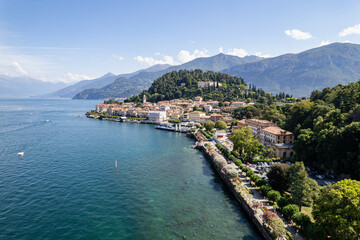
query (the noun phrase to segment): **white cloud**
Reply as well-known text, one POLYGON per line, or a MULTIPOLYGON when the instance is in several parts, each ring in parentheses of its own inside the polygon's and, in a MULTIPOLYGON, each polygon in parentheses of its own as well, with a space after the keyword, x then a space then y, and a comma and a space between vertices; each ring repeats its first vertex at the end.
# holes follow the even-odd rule
POLYGON ((173 58, 174 57, 168 56, 163 56, 163 59, 158 60, 151 57, 135 56, 137 57, 134 57, 135 60, 146 65, 153 66, 153 65, 162 64, 168 64, 173 65, 175 62, 173 58))
POLYGON ((193 53, 188 52, 190 51, 182 50, 180 51, 177 56, 178 61, 180 64, 183 63, 190 61, 196 58, 203 57, 208 57, 207 52, 209 51, 205 50, 201 51, 197 49, 196 48, 193 52, 193 53))
POLYGON ((307 32, 303 32, 297 29, 293 29, 291 30, 287 30, 286 29, 285 34, 288 36, 293 38, 297 40, 306 40, 312 38, 312 35, 311 34, 307 32))
POLYGON ((162 54, 160 52, 156 52, 154 55, 158 56, 162 54))
POLYGON ((222 46, 219 48, 219 52, 222 53, 223 53, 223 47, 222 46))
POLYGON ((14 68, 12 69, 17 73, 21 75, 26 75, 28 74, 24 69, 19 63, 15 61, 15 62, 10 63, 9 66, 10 68, 14 68))
POLYGON ((345 29, 339 33, 339 36, 343 37, 354 34, 360 34, 360 24, 358 24, 353 26, 352 26, 345 29))
POLYGON ((235 48, 234 49, 230 49, 230 50, 227 54, 236 56, 241 57, 241 58, 249 55, 247 51, 245 49, 239 48, 241 49, 235 48))
POLYGON ((124 57, 120 56, 118 56, 115 54, 113 54, 113 58, 114 58, 120 61, 124 60, 124 57))
POLYGON ((323 46, 330 44, 330 42, 329 41, 325 41, 323 39, 319 45, 320 47, 323 46))
POLYGON ((269 58, 272 57, 268 54, 262 54, 261 52, 257 52, 253 55, 264 58, 269 58))
MULTIPOLYGON (((135 60, 146 65, 151 66, 158 64, 165 64, 176 65, 184 63, 192 60, 199 57, 207 57, 207 50, 202 50, 195 49, 192 53, 188 51, 184 50, 179 51, 179 52, 176 59, 176 61, 173 56, 163 55, 161 59, 156 59, 152 57, 148 57, 138 56, 134 57, 135 60)), ((155 53, 156 56, 162 55, 159 53, 155 53)))
POLYGON ((345 41, 342 42, 344 43, 350 43, 350 41, 349 40, 345 40, 345 41))
POLYGON ((87 75, 83 74, 72 73, 68 73, 63 77, 65 78, 59 79, 62 81, 67 83, 80 81, 83 80, 88 80, 93 79, 93 78, 87 75))

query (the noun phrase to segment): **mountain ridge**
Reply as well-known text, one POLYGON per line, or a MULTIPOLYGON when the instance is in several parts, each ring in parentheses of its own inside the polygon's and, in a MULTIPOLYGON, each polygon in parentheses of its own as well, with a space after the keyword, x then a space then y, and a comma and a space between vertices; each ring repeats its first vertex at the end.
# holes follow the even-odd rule
POLYGON ((136 75, 132 75, 129 80, 132 84, 127 83, 124 79, 110 86, 104 86, 103 88, 95 89, 87 89, 75 95, 73 99, 99 99, 98 96, 103 96, 103 98, 116 97, 116 98, 125 97, 129 97, 135 95, 144 90, 150 87, 154 80, 169 72, 181 70, 181 69, 192 70, 199 69, 205 71, 212 71, 216 72, 220 69, 241 64, 248 62, 253 62, 262 59, 262 58, 255 56, 248 56, 241 58, 236 56, 228 55, 220 53, 214 56, 208 57, 197 58, 193 60, 180 65, 175 66, 171 66, 163 70, 155 72, 143 71, 138 72, 136 75), (122 87, 126 87, 126 89, 120 90, 117 95, 111 88, 112 87, 119 89, 122 87), (111 93, 107 97, 106 92, 111 93))
POLYGON ((285 92, 296 97, 309 96, 313 90, 320 89, 327 87, 332 87, 338 84, 346 84, 353 81, 357 81, 360 77, 360 45, 347 43, 334 43, 328 45, 311 49, 295 54, 284 54, 276 57, 264 59, 253 63, 248 63, 229 68, 221 71, 228 74, 244 78, 247 83, 251 83, 272 93, 285 92))

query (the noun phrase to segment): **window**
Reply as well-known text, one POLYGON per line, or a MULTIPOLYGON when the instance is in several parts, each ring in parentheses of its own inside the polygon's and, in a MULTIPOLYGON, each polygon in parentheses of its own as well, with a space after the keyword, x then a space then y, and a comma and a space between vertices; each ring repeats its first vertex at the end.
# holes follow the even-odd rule
POLYGON ((293 152, 290 152, 290 157, 294 156, 293 155, 293 152))
POLYGON ((283 157, 286 158, 286 152, 283 152, 283 157))

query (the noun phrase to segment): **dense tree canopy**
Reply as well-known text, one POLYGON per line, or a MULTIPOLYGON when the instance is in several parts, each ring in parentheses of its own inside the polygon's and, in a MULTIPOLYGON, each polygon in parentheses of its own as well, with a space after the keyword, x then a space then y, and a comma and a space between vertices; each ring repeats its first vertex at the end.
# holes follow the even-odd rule
POLYGON ((277 163, 279 164, 273 164, 268 173, 267 174, 268 180, 269 178, 269 183, 272 187, 274 189, 281 192, 287 191, 289 187, 289 181, 290 165, 286 164, 281 164, 277 163))
POLYGON ((296 159, 321 168, 331 169, 338 174, 345 173, 356 179, 360 179, 360 121, 360 81, 344 85, 339 85, 333 88, 326 88, 321 91, 314 91, 309 99, 293 105, 285 112, 286 118, 284 125, 285 129, 292 131, 297 135, 297 139, 295 143, 296 159))
MULTIPOLYGON (((154 81, 150 88, 146 91, 144 91, 137 95, 125 101, 136 102, 141 102, 142 96, 145 94, 149 102, 157 102, 163 100, 167 100, 183 98, 188 99, 193 99, 197 96, 201 96, 206 100, 228 101, 247 100, 256 101, 263 104, 268 103, 272 103, 274 100, 274 96, 252 85, 247 86, 242 78, 237 77, 222 73, 209 71, 205 72, 201 70, 198 69, 194 70, 186 70, 174 71, 166 74, 154 81), (202 87, 198 87, 198 82, 209 82, 207 81, 215 82, 214 86, 202 87)), ((278 94, 275 98, 286 97, 280 94, 278 94)))
POLYGON ((305 169, 303 162, 295 162, 290 168, 290 173, 289 177, 290 183, 290 189, 292 196, 293 200, 298 204, 299 208, 300 212, 303 205, 311 205, 318 191, 318 186, 316 181, 312 179, 308 178, 308 175, 305 169))
POLYGON ((236 129, 232 135, 230 136, 230 140, 232 141, 234 145, 233 149, 242 157, 246 159, 251 158, 257 156, 263 156, 265 152, 265 148, 255 137, 252 133, 251 134, 252 130, 250 127, 245 127, 240 129, 236 129))
POLYGON ((346 179, 332 185, 328 185, 321 190, 319 197, 315 200, 313 210, 313 215, 316 222, 325 229, 327 234, 333 239, 355 240, 360 239, 360 181, 346 179))
POLYGON ((219 120, 215 123, 215 127, 218 129, 222 130, 227 128, 227 126, 226 122, 222 121, 223 120, 219 120))

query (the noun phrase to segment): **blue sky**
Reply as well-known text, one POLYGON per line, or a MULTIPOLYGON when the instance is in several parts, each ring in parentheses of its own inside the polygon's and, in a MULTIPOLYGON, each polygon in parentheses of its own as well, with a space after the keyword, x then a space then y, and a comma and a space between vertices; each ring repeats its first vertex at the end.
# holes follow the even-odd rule
POLYGON ((48 81, 64 81, 68 82, 98 77, 109 72, 117 74, 131 72, 159 63, 179 64, 191 60, 196 57, 216 55, 220 52, 240 56, 256 54, 262 56, 273 57, 286 53, 295 53, 332 42, 345 42, 360 43, 360 1, 321 1, 269 1, 211 0, 153 1, 70 0, 54 1, 0 0, 0 74, 13 76, 24 75, 48 81))

